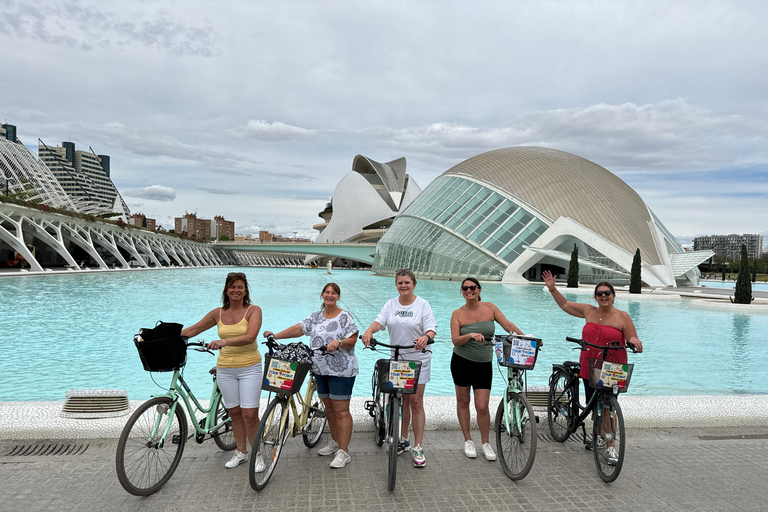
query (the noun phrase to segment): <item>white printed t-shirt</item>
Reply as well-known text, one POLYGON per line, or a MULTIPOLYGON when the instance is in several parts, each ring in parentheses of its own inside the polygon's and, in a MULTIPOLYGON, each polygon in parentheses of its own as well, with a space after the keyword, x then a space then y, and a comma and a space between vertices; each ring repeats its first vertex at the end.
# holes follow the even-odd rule
MULTIPOLYGON (((433 312, 428 302, 424 299, 417 296, 415 301, 407 306, 400 305, 398 297, 390 299, 384 306, 375 321, 385 329, 389 329, 390 345, 412 345, 417 338, 422 336, 428 331, 436 332, 437 327, 433 312)), ((423 361, 430 361, 432 356, 431 345, 428 345, 426 353, 412 349, 400 349, 400 355, 402 360, 423 361)))

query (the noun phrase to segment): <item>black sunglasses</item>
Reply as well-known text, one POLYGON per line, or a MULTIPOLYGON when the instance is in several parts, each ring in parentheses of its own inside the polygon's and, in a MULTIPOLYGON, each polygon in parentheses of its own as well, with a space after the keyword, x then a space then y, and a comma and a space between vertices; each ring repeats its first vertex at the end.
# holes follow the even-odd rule
POLYGON ((613 294, 614 293, 610 290, 605 290, 601 291, 596 291, 595 294, 596 297, 609 296, 613 294))
POLYGON ((227 274, 227 278, 235 277, 239 277, 246 278, 245 273, 239 272, 232 272, 227 274))
POLYGON ((475 291, 478 287, 475 285, 469 285, 467 286, 463 286, 460 288, 464 291, 475 291))

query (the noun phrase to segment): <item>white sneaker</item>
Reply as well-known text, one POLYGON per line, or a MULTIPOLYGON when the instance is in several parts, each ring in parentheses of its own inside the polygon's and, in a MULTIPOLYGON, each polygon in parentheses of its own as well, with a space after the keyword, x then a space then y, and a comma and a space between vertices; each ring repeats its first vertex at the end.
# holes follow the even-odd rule
POLYGON ((243 453, 236 450, 233 456, 225 465, 226 468, 230 469, 234 468, 247 461, 248 461, 249 457, 247 453, 243 453))
POLYGON ((477 455, 474 443, 472 440, 467 440, 466 442, 465 440, 464 451, 465 455, 469 458, 475 458, 478 456, 477 455))
POLYGON ((260 473, 265 471, 266 470, 266 466, 263 460, 263 456, 259 453, 256 457, 254 469, 255 474, 256 473, 260 473))
POLYGON ((336 455, 331 463, 329 467, 337 469, 345 467, 351 460, 351 456, 345 451, 339 449, 336 453, 336 455))
POLYGON ((486 443, 482 444, 482 451, 485 458, 489 461, 495 461, 496 459, 496 455, 491 446, 490 443, 486 443))
POLYGON ((619 456, 618 458, 618 453, 617 449, 613 446, 607 448, 607 456, 606 454, 607 461, 609 465, 613 465, 615 466, 618 462, 619 456))
POLYGON ((318 450, 318 455, 322 456, 326 456, 336 454, 339 449, 339 445, 335 440, 331 439, 328 444, 324 447, 318 450))

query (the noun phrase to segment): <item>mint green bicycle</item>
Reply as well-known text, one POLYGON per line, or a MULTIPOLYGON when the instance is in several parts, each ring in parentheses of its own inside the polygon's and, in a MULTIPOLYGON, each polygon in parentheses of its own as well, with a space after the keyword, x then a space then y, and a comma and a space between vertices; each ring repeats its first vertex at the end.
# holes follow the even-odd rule
POLYGON ((524 380, 525 371, 533 369, 542 341, 539 339, 513 334, 494 337, 498 364, 507 368, 507 377, 508 383, 498 407, 494 423, 496 438, 496 447, 502 469, 505 475, 512 480, 519 480, 527 476, 533 465, 537 448, 537 437, 536 418, 525 392, 526 388, 524 380))
POLYGON ((136 343, 146 371, 173 371, 171 383, 167 392, 157 395, 140 406, 129 418, 119 438, 116 455, 116 467, 118 479, 125 490, 133 495, 146 496, 156 492, 166 484, 179 465, 187 439, 194 436, 197 443, 201 444, 207 439, 213 438, 218 447, 225 451, 232 451, 236 446, 229 416, 216 381, 216 367, 210 371, 213 377, 213 386, 208 407, 203 406, 183 378, 183 369, 186 362, 186 351, 188 347, 197 347, 196 351, 212 353, 203 342, 186 343, 186 338, 176 336, 172 338, 136 343), (189 425, 183 408, 193 420, 194 433, 188 435, 189 425), (206 416, 195 422, 197 412, 206 416))

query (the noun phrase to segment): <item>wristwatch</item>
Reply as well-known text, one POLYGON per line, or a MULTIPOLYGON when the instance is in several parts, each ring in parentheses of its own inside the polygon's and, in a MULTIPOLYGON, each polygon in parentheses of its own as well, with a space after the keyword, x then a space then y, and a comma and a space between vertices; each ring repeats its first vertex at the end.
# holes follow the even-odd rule
POLYGON ((428 342, 426 343, 429 343, 433 341, 433 338, 427 334, 423 335, 426 336, 428 338, 428 342))

